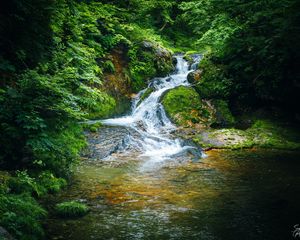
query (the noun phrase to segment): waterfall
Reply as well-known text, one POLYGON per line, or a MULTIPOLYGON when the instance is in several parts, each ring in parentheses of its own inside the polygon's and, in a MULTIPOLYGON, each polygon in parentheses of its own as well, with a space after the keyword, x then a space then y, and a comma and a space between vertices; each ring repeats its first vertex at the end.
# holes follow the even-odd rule
MULTIPOLYGON (((187 80, 187 76, 190 71, 188 63, 184 60, 182 56, 176 56, 177 62, 175 72, 167 77, 161 78, 156 78, 152 80, 147 88, 139 92, 134 100, 133 100, 131 113, 124 117, 108 119, 100 121, 105 125, 112 126, 122 126, 128 128, 130 133, 126 139, 126 143, 129 149, 133 149, 139 152, 140 156, 147 159, 144 164, 144 167, 157 165, 168 160, 172 161, 177 154, 184 153, 196 147, 184 143, 180 138, 174 138, 171 134, 176 128, 168 118, 160 101, 161 96, 168 90, 182 85, 185 86, 190 86, 187 80), (150 95, 141 102, 141 98, 148 88, 154 89, 153 90, 150 95)), ((197 55, 191 69, 200 62, 200 57, 197 55)))

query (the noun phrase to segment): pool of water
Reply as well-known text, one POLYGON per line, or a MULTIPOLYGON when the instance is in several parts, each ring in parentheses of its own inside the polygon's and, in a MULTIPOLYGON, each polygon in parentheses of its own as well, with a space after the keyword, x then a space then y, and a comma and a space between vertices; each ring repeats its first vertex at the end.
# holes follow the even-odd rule
POLYGON ((93 239, 292 239, 292 231, 295 224, 300 223, 300 153, 270 150, 243 150, 241 151, 210 151, 207 157, 198 162, 186 162, 179 165, 168 165, 154 171, 144 172, 140 170, 138 162, 128 156, 117 164, 108 160, 103 162, 85 160, 78 166, 71 184, 66 190, 46 200, 50 210, 54 203, 69 200, 78 200, 87 203, 91 210, 89 214, 79 219, 61 219, 51 213, 47 223, 48 239, 68 239, 72 240, 93 239))

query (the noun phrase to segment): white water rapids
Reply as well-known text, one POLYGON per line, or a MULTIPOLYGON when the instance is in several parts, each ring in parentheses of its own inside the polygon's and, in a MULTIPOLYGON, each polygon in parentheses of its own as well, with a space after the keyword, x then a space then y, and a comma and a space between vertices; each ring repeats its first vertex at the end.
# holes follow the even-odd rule
POLYGON ((177 128, 175 127, 168 118, 160 101, 161 96, 168 90, 181 85, 189 86, 187 79, 188 73, 192 71, 200 61, 200 56, 196 56, 190 70, 187 61, 184 60, 182 56, 176 56, 177 61, 175 73, 163 78, 156 78, 152 80, 147 88, 139 92, 133 101, 131 113, 129 115, 117 118, 106 119, 101 121, 104 125, 113 126, 121 126, 129 129, 132 134, 129 134, 126 140, 126 144, 131 150, 133 149, 139 152, 141 157, 145 158, 146 160, 143 167, 147 168, 159 164, 168 160, 173 160, 180 154, 196 148, 185 143, 181 139, 172 137, 171 132, 177 128), (148 88, 154 89, 153 90, 150 95, 141 102, 141 98, 148 88))

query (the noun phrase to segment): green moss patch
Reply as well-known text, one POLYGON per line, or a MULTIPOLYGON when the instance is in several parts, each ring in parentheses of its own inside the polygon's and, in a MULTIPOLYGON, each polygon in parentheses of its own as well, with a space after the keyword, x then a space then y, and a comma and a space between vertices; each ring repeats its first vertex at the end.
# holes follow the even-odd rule
POLYGON ((215 100, 213 100, 212 103, 214 107, 215 111, 215 119, 211 126, 216 127, 224 127, 233 126, 235 123, 235 119, 232 114, 229 108, 228 104, 225 100, 217 99, 215 100))
POLYGON ((89 210, 89 209, 85 204, 74 201, 68 201, 70 202, 65 202, 57 204, 55 208, 57 215, 61 216, 59 217, 73 218, 77 217, 81 217, 87 214, 89 210))
POLYGON ((153 87, 148 87, 150 88, 147 88, 145 92, 144 92, 140 98, 139 103, 138 101, 137 106, 141 104, 142 101, 149 97, 151 93, 155 90, 153 87))
POLYGON ((100 122, 96 122, 92 123, 83 123, 83 127, 85 131, 86 130, 92 132, 97 132, 99 128, 103 127, 102 126, 102 123, 100 122))
POLYGON ((173 122, 182 126, 191 126, 194 124, 200 124, 198 123, 206 124, 210 121, 211 113, 207 104, 203 101, 201 101, 199 94, 191 87, 181 86, 170 90, 164 95, 162 99, 162 103, 164 107, 166 112, 173 122))
POLYGON ((256 147, 265 148, 285 149, 290 150, 300 150, 299 132, 293 128, 286 126, 281 126, 280 124, 273 122, 269 120, 260 120, 255 121, 250 128, 246 130, 234 129, 235 128, 227 129, 210 129, 202 132, 192 139, 201 146, 205 148, 222 148, 235 149, 256 147))

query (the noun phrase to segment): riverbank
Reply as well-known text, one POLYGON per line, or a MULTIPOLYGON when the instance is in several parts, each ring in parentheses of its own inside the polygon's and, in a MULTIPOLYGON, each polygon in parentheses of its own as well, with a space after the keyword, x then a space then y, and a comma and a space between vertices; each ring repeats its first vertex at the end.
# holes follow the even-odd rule
POLYGON ((265 148, 274 149, 293 150, 297 151, 300 150, 299 131, 296 127, 289 124, 267 119, 257 119, 245 129, 231 128, 222 128, 218 129, 210 128, 201 129, 189 128, 179 128, 177 131, 178 136, 183 138, 192 140, 205 150, 216 149, 234 149, 257 148, 265 148))

